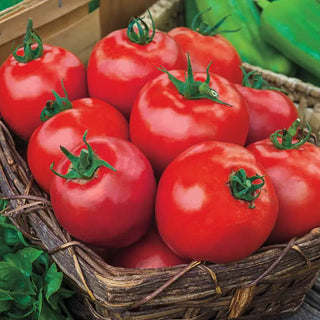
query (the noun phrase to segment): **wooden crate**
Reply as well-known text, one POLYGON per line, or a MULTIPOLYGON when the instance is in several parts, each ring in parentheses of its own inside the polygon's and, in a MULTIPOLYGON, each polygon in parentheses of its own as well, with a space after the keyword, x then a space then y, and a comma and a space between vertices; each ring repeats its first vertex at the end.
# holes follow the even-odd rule
POLYGON ((123 28, 127 27, 129 21, 131 17, 136 17, 143 13, 149 6, 156 2, 156 0, 100 0, 100 12, 101 30, 102 36, 103 36, 116 29, 123 28))
POLYGON ((0 13, 0 64, 9 56, 13 44, 18 45, 23 39, 28 18, 33 18, 34 27, 40 35, 44 43, 50 44, 63 47, 76 54, 85 64, 93 47, 101 37, 99 8, 89 14, 88 4, 90 0, 24 0, 23 2, 0 13))

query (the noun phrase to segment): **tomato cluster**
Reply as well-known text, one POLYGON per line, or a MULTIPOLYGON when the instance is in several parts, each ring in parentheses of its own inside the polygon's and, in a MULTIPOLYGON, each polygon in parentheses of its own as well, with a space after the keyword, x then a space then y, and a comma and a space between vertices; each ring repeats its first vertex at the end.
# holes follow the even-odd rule
POLYGON ((320 149, 307 141, 309 134, 298 139, 297 134, 300 124, 296 107, 284 93, 269 87, 258 74, 244 72, 239 56, 234 47, 223 36, 213 33, 202 34, 200 29, 176 28, 167 33, 149 28, 142 18, 130 22, 129 28, 113 31, 98 42, 92 52, 86 68, 74 54, 64 49, 43 44, 29 21, 23 47, 14 51, 0 69, 0 109, 3 119, 13 132, 27 142, 27 161, 36 182, 50 197, 53 209, 60 224, 74 237, 93 247, 107 249, 109 262, 117 266, 132 268, 155 268, 185 263, 192 260, 202 260, 218 263, 230 263, 247 257, 265 243, 283 242, 302 235, 320 224, 320 205, 316 198, 320 185, 320 149))

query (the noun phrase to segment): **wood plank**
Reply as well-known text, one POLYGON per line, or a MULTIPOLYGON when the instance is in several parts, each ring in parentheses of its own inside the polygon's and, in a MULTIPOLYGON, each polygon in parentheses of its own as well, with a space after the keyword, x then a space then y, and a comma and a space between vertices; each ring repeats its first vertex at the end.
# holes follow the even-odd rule
POLYGON ((100 27, 100 18, 99 9, 96 10, 89 14, 88 14, 78 21, 70 25, 66 28, 56 33, 49 36, 44 39, 46 43, 53 45, 60 46, 72 52, 79 57, 82 62, 87 63, 89 56, 95 44, 99 41, 101 36, 100 27))
POLYGON ((123 28, 127 27, 129 21, 132 16, 136 17, 143 13, 148 7, 152 4, 156 2, 156 0, 100 0, 100 8, 101 30, 102 36, 103 36, 116 29, 123 28))
POLYGON ((90 0, 62 0, 62 5, 59 6, 59 0, 35 0, 31 1, 28 1, 18 9, 6 15, 0 17, 0 45, 12 40, 24 34, 26 26, 26 23, 29 17, 33 18, 35 28, 45 25, 61 17, 74 10, 88 4, 90 0))

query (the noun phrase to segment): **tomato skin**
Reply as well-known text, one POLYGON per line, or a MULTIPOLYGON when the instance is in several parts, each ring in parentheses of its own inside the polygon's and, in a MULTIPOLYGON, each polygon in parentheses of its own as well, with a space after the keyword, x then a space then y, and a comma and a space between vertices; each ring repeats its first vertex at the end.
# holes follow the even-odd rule
MULTIPOLYGON (((80 240, 96 246, 116 248, 127 246, 136 241, 147 231, 153 218, 154 210, 154 200, 156 185, 151 165, 138 148, 128 141, 113 137, 95 137, 87 140, 98 157, 106 161, 115 168, 116 172, 103 166, 98 169, 94 178, 88 181, 67 180, 54 175, 50 189, 50 196, 54 212, 59 222, 71 235, 80 240)), ((65 158, 55 167, 58 173, 66 174, 70 166, 70 161, 65 158)), ((81 144, 70 151, 78 157, 85 144, 81 144)))
POLYGON ((257 89, 236 85, 236 87, 244 97, 246 99, 249 113, 249 130, 246 145, 269 137, 274 131, 289 127, 299 116, 297 109, 291 99, 281 92, 273 90, 257 89))
MULTIPOLYGON (((35 129, 41 125, 40 115, 42 110, 45 106, 47 101, 53 99, 52 90, 55 90, 59 95, 64 96, 63 89, 61 83, 62 79, 70 100, 82 98, 87 96, 86 73, 85 65, 72 53, 62 48, 44 44, 44 52, 42 57, 26 63, 18 63, 11 54, 0 68, 0 111, 5 121, 8 125, 18 136, 27 141, 35 129)), ((23 49, 19 49, 17 54, 22 55, 23 49)))
MULTIPOLYGON (((215 89, 219 95, 219 99, 232 105, 232 107, 217 103, 207 99, 190 100, 183 97, 171 82, 165 73, 148 83, 140 92, 133 106, 129 124, 131 141, 139 147, 146 155, 150 161, 157 175, 161 174, 167 165, 184 150, 193 145, 202 141, 213 140, 231 142, 242 145, 245 143, 249 126, 249 118, 246 103, 241 94, 224 78, 211 74, 210 87, 215 89)), ((175 71, 170 72, 180 80, 184 80, 184 71, 175 71)), ((194 73, 195 80, 205 81, 206 73, 194 73)))
POLYGON ((277 200, 273 186, 269 177, 265 176, 265 184, 260 195, 254 202, 256 208, 250 209, 247 201, 235 199, 231 193, 228 184, 230 174, 243 167, 248 176, 265 175, 265 170, 256 160, 254 156, 242 146, 228 143, 213 141, 206 141, 191 147, 176 158, 165 170, 159 182, 156 198, 156 219, 159 232, 162 238, 173 251, 180 256, 191 259, 209 261, 215 263, 227 263, 237 261, 253 253, 262 245, 269 235, 276 219, 278 207, 277 200))
POLYGON ((69 150, 82 141, 82 137, 85 131, 88 130, 88 137, 103 136, 113 136, 129 140, 129 128, 128 123, 124 116, 116 109, 109 104, 98 99, 88 98, 83 98, 72 101, 73 108, 64 111, 58 114, 46 121, 34 131, 29 141, 27 151, 27 161, 32 174, 40 187, 49 194, 51 180, 54 175, 49 168, 52 162, 58 163, 63 156, 63 154, 60 149, 61 144, 69 150))
POLYGON ((92 52, 88 62, 88 68, 87 72, 88 80, 88 87, 90 96, 102 99, 110 103, 116 107, 127 117, 129 117, 132 105, 138 93, 145 83, 162 73, 156 68, 162 66, 169 70, 174 69, 186 69, 187 64, 185 55, 178 43, 174 39, 164 32, 156 31, 154 38, 149 44, 143 45, 137 44, 130 41, 127 36, 127 29, 121 29, 112 32, 97 43, 92 52))
POLYGON ((242 63, 240 56, 233 45, 224 37, 218 34, 211 36, 207 36, 203 35, 198 32, 186 27, 176 27, 167 33, 174 38, 180 45, 184 51, 184 52, 189 54, 192 66, 193 66, 193 71, 198 72, 205 72, 210 62, 213 62, 209 70, 213 73, 221 76, 234 83, 242 84, 243 74, 240 67, 242 63))
POLYGON ((168 247, 163 241, 155 228, 150 228, 148 232, 141 238, 136 242, 129 246, 121 249, 115 253, 112 258, 111 264, 118 267, 131 268, 138 268, 142 269, 151 268, 157 268, 173 266, 181 264, 187 263, 187 260, 179 257, 172 251, 168 247))
POLYGON ((266 169, 269 176, 273 182, 279 202, 279 211, 277 221, 268 241, 273 243, 278 242, 284 242, 288 241, 292 238, 304 235, 313 228, 320 226, 320 206, 319 202, 320 178, 320 148, 308 142, 296 149, 288 150, 280 150, 274 147, 269 139, 265 139, 251 144, 247 147, 263 165, 266 169))

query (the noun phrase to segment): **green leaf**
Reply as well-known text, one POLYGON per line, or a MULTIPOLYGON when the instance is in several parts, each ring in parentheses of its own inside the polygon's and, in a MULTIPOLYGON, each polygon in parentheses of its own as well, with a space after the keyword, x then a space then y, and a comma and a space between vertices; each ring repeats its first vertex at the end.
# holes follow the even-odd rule
POLYGON ((9 310, 11 303, 11 302, 13 299, 13 298, 8 291, 0 289, 0 313, 5 311, 9 310))
POLYGON ((60 310, 53 310, 50 306, 45 300, 43 303, 43 306, 41 314, 40 314, 38 319, 41 320, 66 320, 66 316, 63 314, 62 314, 60 310))
POLYGON ((7 290, 18 293, 21 292, 27 295, 31 294, 35 294, 35 291, 32 284, 31 280, 24 275, 17 267, 6 262, 1 261, 0 264, 0 289, 7 290))
POLYGON ((53 309, 57 309, 58 305, 57 306, 60 297, 58 295, 54 296, 54 292, 55 293, 60 289, 63 278, 63 274, 62 273, 57 271, 57 268, 55 263, 53 263, 48 270, 46 275, 45 278, 45 284, 44 291, 46 299, 50 305, 53 309))
POLYGON ((11 252, 12 250, 12 248, 3 241, 1 241, 3 239, 0 239, 0 256, 0 260, 3 260, 5 255, 11 252))
POLYGON ((23 310, 27 310, 29 307, 29 309, 33 307, 34 301, 35 300, 34 296, 26 295, 23 293, 13 293, 12 295, 14 299, 15 306, 20 309, 23 310))
POLYGON ((34 271, 38 273, 45 274, 47 271, 49 267, 49 256, 46 252, 42 251, 43 253, 38 258, 35 265, 34 266, 34 271))
POLYGON ((33 284, 34 287, 38 288, 42 288, 44 284, 44 279, 42 278, 44 278, 42 274, 38 274, 34 272, 32 272, 31 276, 31 280, 33 284))
POLYGON ((10 245, 13 246, 21 244, 26 247, 29 246, 27 242, 25 241, 21 232, 13 225, 6 222, 8 220, 1 220, 0 223, 0 228, 1 226, 3 228, 4 242, 10 245))
POLYGON ((17 267, 26 277, 30 277, 31 274, 34 261, 36 261, 43 252, 43 251, 30 247, 28 247, 20 250, 14 254, 10 254, 6 255, 5 259, 9 264, 17 267))

